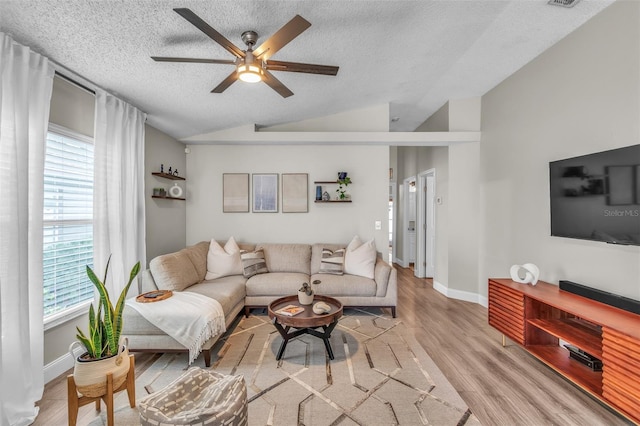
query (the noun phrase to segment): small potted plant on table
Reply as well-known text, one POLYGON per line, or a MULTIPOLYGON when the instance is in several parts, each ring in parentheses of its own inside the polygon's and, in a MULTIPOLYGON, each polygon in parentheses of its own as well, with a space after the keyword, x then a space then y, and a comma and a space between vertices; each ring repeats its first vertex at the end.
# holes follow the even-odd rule
POLYGON ((298 299, 300 304, 303 305, 311 305, 313 302, 314 293, 313 290, 309 284, 305 282, 301 285, 303 286, 298 290, 298 299))

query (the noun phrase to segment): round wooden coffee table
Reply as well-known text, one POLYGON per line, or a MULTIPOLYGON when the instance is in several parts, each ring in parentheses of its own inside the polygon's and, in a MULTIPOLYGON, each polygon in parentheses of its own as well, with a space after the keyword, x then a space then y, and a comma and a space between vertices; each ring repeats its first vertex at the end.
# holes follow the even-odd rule
POLYGON ((268 306, 268 314, 283 339, 275 359, 280 360, 283 355, 289 340, 294 338, 303 334, 308 334, 322 339, 330 359, 333 360, 334 356, 329 340, 331 333, 337 324, 339 319, 343 313, 343 305, 337 300, 328 296, 316 295, 314 297, 313 304, 309 305, 301 305, 298 301, 297 295, 283 297, 275 300, 268 306), (299 313, 293 316, 289 316, 277 313, 276 311, 288 305, 293 305, 305 308, 304 312, 299 313), (322 314, 314 314, 312 305, 320 301, 327 303, 331 308, 330 312, 322 314))

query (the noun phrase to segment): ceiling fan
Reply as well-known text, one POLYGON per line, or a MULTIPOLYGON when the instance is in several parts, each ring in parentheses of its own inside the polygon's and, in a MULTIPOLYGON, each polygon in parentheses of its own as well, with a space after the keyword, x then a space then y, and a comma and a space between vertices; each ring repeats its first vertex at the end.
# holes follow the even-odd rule
POLYGON ((153 60, 160 62, 179 62, 225 64, 233 65, 237 68, 210 92, 215 93, 222 93, 238 79, 247 82, 264 82, 284 98, 291 96, 293 92, 272 75, 271 71, 281 71, 329 75, 333 76, 337 75, 339 67, 313 64, 271 60, 270 57, 312 25, 298 14, 258 47, 254 49, 259 35, 254 31, 244 31, 240 37, 247 46, 247 50, 241 50, 203 20, 188 8, 175 8, 176 12, 236 57, 235 60, 195 58, 165 57, 151 56, 153 60))

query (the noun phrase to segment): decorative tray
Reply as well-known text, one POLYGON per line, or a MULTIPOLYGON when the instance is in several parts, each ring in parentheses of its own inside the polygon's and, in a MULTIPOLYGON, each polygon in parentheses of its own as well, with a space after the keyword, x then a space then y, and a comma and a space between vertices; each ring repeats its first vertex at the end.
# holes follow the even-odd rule
POLYGON ((168 298, 172 296, 173 292, 170 290, 157 290, 145 293, 144 293, 136 297, 136 301, 142 303, 148 303, 160 301, 168 298))

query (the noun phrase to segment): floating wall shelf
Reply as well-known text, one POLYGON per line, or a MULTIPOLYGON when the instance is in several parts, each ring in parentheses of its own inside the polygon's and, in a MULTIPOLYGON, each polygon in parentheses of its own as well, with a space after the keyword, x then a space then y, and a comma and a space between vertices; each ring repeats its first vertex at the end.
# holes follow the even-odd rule
MULTIPOLYGON (((350 199, 334 199, 330 200, 314 200, 315 203, 350 203, 353 201, 350 199)), ((339 185, 340 183, 339 181, 335 180, 333 181, 314 181, 315 186, 316 185, 339 185)), ((353 185, 353 182, 349 183, 353 185)))
POLYGON ((173 180, 186 180, 184 177, 172 175, 167 173, 156 172, 152 172, 152 175, 159 177, 168 179, 173 180))
POLYGON ((177 200, 186 200, 185 198, 179 197, 161 196, 152 195, 152 198, 159 199, 177 200))

